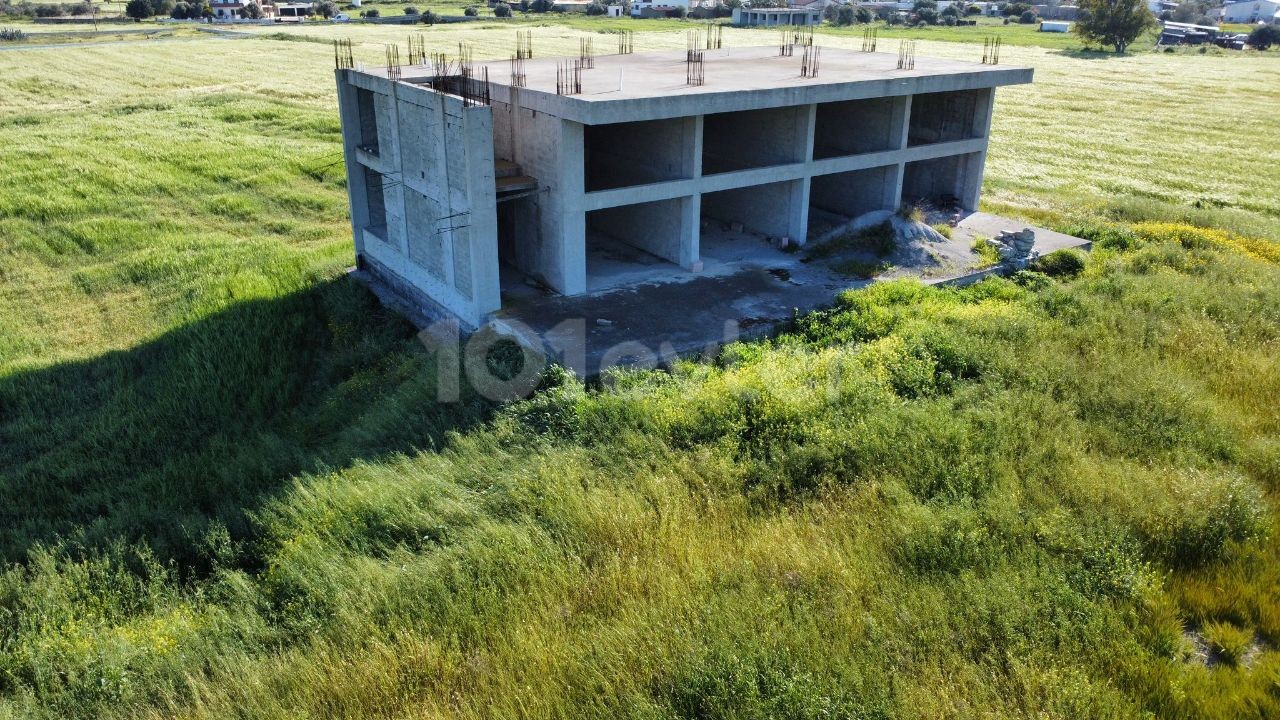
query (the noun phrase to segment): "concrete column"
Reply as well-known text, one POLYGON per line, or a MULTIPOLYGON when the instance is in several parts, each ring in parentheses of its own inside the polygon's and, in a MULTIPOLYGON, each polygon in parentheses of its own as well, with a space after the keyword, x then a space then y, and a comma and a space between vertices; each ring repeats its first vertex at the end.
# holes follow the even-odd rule
MULTIPOLYGON (((802 244, 806 243, 809 214, 810 186, 810 178, 806 176, 792 184, 788 218, 788 235, 794 243, 802 244)), ((797 156, 807 163, 813 159, 817 104, 810 104, 797 109, 797 119, 793 141, 796 145, 797 156)))
POLYGON ((974 131, 983 141, 983 149, 966 157, 962 162, 960 170, 962 177, 962 189, 957 195, 963 208, 975 212, 979 206, 986 156, 986 148, 989 140, 995 95, 995 88, 989 88, 981 91, 986 97, 979 97, 976 103, 974 123, 974 131))
MULTIPOLYGON (((560 168, 558 189, 562 197, 559 216, 560 233, 558 253, 559 266, 561 270, 557 290, 566 295, 578 295, 587 291, 586 243, 586 216, 583 207, 583 196, 585 188, 584 169, 584 129, 581 123, 561 119, 559 123, 560 168)), ((544 234, 544 238, 555 242, 554 235, 549 237, 544 234)))
POLYGON ((896 142, 890 145, 894 149, 903 149, 907 148, 910 126, 910 119, 913 99, 911 95, 906 95, 895 99, 891 126, 897 129, 896 142))

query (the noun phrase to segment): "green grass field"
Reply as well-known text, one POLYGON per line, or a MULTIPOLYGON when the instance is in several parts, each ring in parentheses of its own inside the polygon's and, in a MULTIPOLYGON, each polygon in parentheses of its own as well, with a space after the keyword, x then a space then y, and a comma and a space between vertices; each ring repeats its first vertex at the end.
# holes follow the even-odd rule
MULTIPOLYGON (((719 362, 624 375, 603 389, 554 373, 531 400, 500 408, 466 392, 458 404, 435 403, 434 365, 409 326, 343 275, 352 260, 328 40, 353 37, 360 59, 375 64, 411 27, 310 25, 239 40, 207 36, 0 52, 0 492, 0 717, 218 717, 1051 718, 1259 718, 1280 715, 1280 537, 1275 493, 1280 486, 1280 147, 1269 141, 1280 91, 1280 53, 1111 55, 1008 40, 1001 63, 1035 66, 1036 84, 1000 90, 985 190, 985 207, 1086 235, 1099 244, 1080 276, 1030 274, 951 291, 894 282, 843 295, 775 341, 734 346, 719 362)), ((421 29, 434 50, 472 41, 478 57, 505 57, 514 41, 512 23, 482 22, 421 29)), ((618 22, 527 20, 538 54, 574 51, 581 33, 618 28, 618 22)), ((659 21, 634 25, 637 51, 684 46, 683 23, 659 21)), ((977 60, 981 49, 952 30, 923 38, 918 53, 977 60)), ((729 44, 771 44, 773 32, 728 31, 729 44)), ((822 42, 857 46, 858 34, 833 30, 822 42)))

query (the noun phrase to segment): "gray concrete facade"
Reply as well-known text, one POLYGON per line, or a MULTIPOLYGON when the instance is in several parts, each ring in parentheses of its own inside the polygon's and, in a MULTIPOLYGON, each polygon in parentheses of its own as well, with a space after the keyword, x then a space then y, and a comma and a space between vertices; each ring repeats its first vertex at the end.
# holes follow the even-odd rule
POLYGON ((590 292, 598 269, 593 260, 607 244, 622 243, 694 274, 701 269, 700 226, 706 222, 738 223, 760 234, 806 241, 811 210, 849 218, 919 200, 977 209, 997 86, 1030 82, 1033 71, 919 57, 913 70, 897 70, 895 55, 823 48, 819 77, 799 76, 800 50, 785 58, 773 47, 706 51, 705 86, 686 86, 684 51, 596 57, 594 69, 583 71, 583 93, 559 96, 555 91, 556 58, 527 60, 525 87, 511 85, 508 62, 488 64, 491 104, 469 106, 460 97, 428 89, 429 67, 404 67, 395 82, 384 69, 337 71, 356 253, 375 276, 383 274, 428 316, 449 314, 474 328, 502 307, 501 280, 519 274, 568 297, 590 292))

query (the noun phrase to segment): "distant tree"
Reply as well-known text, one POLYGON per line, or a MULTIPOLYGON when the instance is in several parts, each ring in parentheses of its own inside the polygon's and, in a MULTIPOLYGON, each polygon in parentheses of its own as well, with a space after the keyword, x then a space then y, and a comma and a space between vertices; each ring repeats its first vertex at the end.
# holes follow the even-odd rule
POLYGON ((372 9, 365 10, 361 12, 361 16, 367 18, 376 18, 380 17, 380 11, 376 8, 370 8, 372 9))
POLYGON ((1280 45, 1280 28, 1275 25, 1261 25, 1250 32, 1247 42, 1254 49, 1263 51, 1267 50, 1274 45, 1280 45))
POLYGON ((822 12, 823 19, 834 24, 838 18, 839 5, 833 3, 826 6, 822 12))
POLYGON ((161 17, 170 15, 175 4, 175 0, 149 0, 152 7, 152 15, 161 17))
POLYGON ((982 14, 982 9, 978 6, 974 4, 970 4, 965 6, 964 12, 965 16, 972 15, 982 14))
POLYGON ((478 17, 478 8, 473 5, 469 5, 464 8, 464 15, 470 17, 478 17))
POLYGON ((937 25, 939 21, 939 14, 937 10, 932 8, 925 7, 915 12, 916 19, 921 23, 929 25, 937 25))
MULTIPOLYGON (((733 8, 728 4, 724 2, 716 2, 713 7, 712 13, 713 17, 718 18, 731 17, 733 8)), ((624 12, 624 15, 629 15, 629 12, 624 12)))
POLYGON ((843 26, 848 26, 856 23, 856 15, 853 8, 848 5, 841 5, 838 10, 836 24, 843 26))
POLYGON ((552 10, 554 4, 552 0, 533 0, 529 6, 529 10, 535 13, 544 13, 552 10))
POLYGON ((177 2, 174 6, 170 13, 171 18, 180 20, 189 19, 191 10, 191 6, 184 2, 177 2))
POLYGON ((602 16, 608 13, 605 5, 598 0, 594 0, 589 3, 586 9, 586 14, 589 16, 602 16))
POLYGON ((1028 10, 1033 10, 1032 6, 1028 3, 1022 2, 1004 3, 999 7, 1001 15, 1008 17, 1014 17, 1019 16, 1028 10))
POLYGON ((1018 22, 1022 24, 1033 24, 1037 22, 1038 16, 1034 10, 1026 10, 1018 17, 1018 22))
POLYGON ((64 14, 62 5, 42 4, 35 7, 34 11, 34 15, 39 18, 58 17, 64 14))
POLYGON ((504 2, 499 2, 494 6, 493 11, 495 17, 504 18, 508 18, 512 16, 512 11, 511 6, 504 2))
POLYGON ((891 17, 896 16, 896 11, 890 7, 882 5, 876 7, 875 14, 877 19, 888 22, 891 17))
POLYGON ((317 3, 313 7, 316 14, 327 19, 332 17, 338 13, 338 8, 336 3, 331 0, 323 0, 317 3))
POLYGON ((419 22, 424 24, 431 25, 441 22, 442 18, 440 15, 428 9, 419 14, 419 22))
POLYGON ((855 11, 855 21, 862 24, 870 24, 874 19, 874 15, 868 8, 859 6, 855 11))
POLYGON ((153 16, 152 4, 147 0, 130 0, 125 7, 125 15, 137 21, 153 16))
POLYGON ((1132 42, 1148 30, 1156 26, 1157 22, 1144 0, 1079 0, 1080 15, 1072 28, 1084 41, 1114 47, 1117 53, 1123 53, 1132 42))
POLYGON ((247 19, 261 19, 263 14, 260 6, 255 2, 250 2, 243 8, 242 13, 247 19))
POLYGON ((939 12, 939 15, 944 18, 948 17, 957 18, 960 16, 961 11, 957 5, 953 3, 939 12))
POLYGON ((1209 4, 1203 2, 1185 1, 1168 13, 1167 19, 1174 22, 1205 25, 1210 25, 1214 23, 1208 16, 1209 4))

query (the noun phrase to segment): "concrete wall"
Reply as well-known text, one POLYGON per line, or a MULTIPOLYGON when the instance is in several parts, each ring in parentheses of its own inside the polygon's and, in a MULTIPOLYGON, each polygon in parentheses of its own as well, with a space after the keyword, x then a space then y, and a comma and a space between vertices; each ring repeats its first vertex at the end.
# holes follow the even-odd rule
POLYGON ((460 98, 343 69, 337 73, 340 114, 342 118, 354 236, 362 264, 401 296, 412 290, 405 299, 429 316, 445 311, 474 327, 500 306, 494 193, 493 124, 489 107, 464 107, 460 98), (360 140, 370 137, 368 108, 362 115, 360 97, 372 98, 376 117, 378 145, 374 153, 360 140), (379 195, 374 184, 381 187, 382 209, 369 207, 379 195), (370 225, 384 217, 385 226, 370 225))
POLYGON ((940 142, 949 142, 985 136, 983 131, 989 98, 994 92, 990 89, 979 89, 917 94, 912 99, 909 130, 908 147, 940 142))
POLYGON ((701 200, 701 215, 724 222, 741 222, 747 229, 770 236, 787 236, 803 243, 807 229, 808 207, 808 183, 804 180, 795 180, 703 194, 701 200))
POLYGON ((583 126, 523 106, 519 89, 511 89, 511 103, 494 102, 495 149, 498 156, 516 162, 526 174, 538 181, 538 192, 524 202, 528 207, 515 213, 514 241, 510 243, 510 253, 503 258, 521 271, 563 294, 580 294, 586 290, 585 244, 585 212, 580 204, 584 187, 583 126))
POLYGON ((688 268, 697 256, 696 238, 697 222, 694 198, 687 197, 650 203, 623 206, 595 211, 587 214, 588 227, 678 265, 688 268))
POLYGON ((694 117, 664 120, 584 126, 585 187, 587 191, 615 188, 692 177, 695 171, 695 164, 692 150, 697 129, 694 117))
POLYGON ((703 174, 710 174, 796 162, 808 159, 808 147, 814 105, 797 106, 730 113, 711 114, 704 117, 702 167, 703 174))
POLYGON ((936 204, 941 197, 949 195, 958 199, 962 207, 971 210, 976 209, 976 199, 981 180, 982 153, 965 154, 907 163, 904 169, 901 198, 903 203, 924 201, 936 204))
POLYGON ((810 206, 850 218, 875 210, 896 209, 898 205, 898 176, 901 166, 894 165, 812 177, 810 192, 810 206))
POLYGON ((902 128, 908 109, 910 96, 892 98, 881 98, 817 104, 816 108, 814 148, 815 157, 822 158, 901 148, 902 128))

